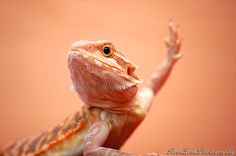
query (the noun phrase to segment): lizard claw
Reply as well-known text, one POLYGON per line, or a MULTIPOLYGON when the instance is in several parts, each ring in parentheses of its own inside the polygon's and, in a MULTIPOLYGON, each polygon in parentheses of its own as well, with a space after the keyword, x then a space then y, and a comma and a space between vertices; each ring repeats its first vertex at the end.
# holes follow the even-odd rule
POLYGON ((183 55, 179 52, 181 47, 181 43, 182 39, 180 38, 179 37, 179 32, 178 30, 179 26, 174 24, 171 19, 168 24, 169 31, 170 33, 168 37, 165 37, 164 41, 167 47, 168 57, 170 60, 175 62, 181 58, 182 56, 183 55))

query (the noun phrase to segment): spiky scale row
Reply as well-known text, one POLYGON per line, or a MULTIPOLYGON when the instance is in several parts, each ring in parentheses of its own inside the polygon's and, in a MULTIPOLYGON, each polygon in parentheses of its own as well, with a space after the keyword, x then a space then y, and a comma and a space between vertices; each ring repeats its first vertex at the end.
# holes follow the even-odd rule
POLYGON ((30 155, 35 156, 44 153, 50 149, 52 149, 56 146, 76 133, 80 133, 78 132, 83 129, 86 123, 81 122, 82 119, 86 118, 86 114, 84 110, 83 110, 81 115, 80 112, 75 113, 72 117, 68 118, 67 118, 62 122, 57 125, 52 129, 30 138, 13 142, 9 144, 4 145, 2 148, 3 151, 6 156, 11 156, 30 155))

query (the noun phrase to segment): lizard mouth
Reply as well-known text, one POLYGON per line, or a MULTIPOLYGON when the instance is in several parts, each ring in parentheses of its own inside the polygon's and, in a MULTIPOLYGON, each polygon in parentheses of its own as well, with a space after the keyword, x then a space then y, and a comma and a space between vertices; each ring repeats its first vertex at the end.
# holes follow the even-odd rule
POLYGON ((95 64, 103 65, 106 68, 110 69, 129 80, 135 83, 141 83, 142 81, 135 73, 137 67, 135 65, 131 64, 125 69, 123 69, 119 68, 112 64, 96 57, 87 53, 80 51, 76 50, 71 50, 69 53, 69 58, 79 58, 77 57, 81 56, 87 60, 88 60, 89 57, 95 64))
POLYGON ((136 67, 134 65, 130 65, 126 70, 123 70, 113 66, 114 65, 109 65, 112 69, 116 71, 117 73, 123 77, 124 77, 129 80, 135 83, 137 83, 137 84, 142 82, 142 81, 135 73, 136 67))

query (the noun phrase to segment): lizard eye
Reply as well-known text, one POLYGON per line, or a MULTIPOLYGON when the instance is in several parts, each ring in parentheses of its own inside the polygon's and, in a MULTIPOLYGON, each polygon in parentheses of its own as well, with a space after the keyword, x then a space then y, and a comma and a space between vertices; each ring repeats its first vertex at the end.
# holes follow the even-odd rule
POLYGON ((103 55, 107 57, 111 56, 112 54, 112 52, 109 46, 104 46, 103 49, 103 55))

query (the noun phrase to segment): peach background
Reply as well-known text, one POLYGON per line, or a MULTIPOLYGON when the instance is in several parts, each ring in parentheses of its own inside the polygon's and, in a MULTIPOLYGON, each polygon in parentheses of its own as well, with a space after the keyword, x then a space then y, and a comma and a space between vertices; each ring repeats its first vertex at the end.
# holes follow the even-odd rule
POLYGON ((80 39, 108 39, 114 41, 124 54, 140 66, 139 73, 143 79, 147 79, 149 74, 154 70, 165 54, 165 47, 163 43, 163 38, 167 33, 167 22, 170 17, 181 26, 181 35, 184 39, 182 50, 184 57, 176 66, 170 78, 157 97, 149 114, 142 124, 123 147, 123 151, 134 153, 142 153, 150 151, 165 153, 170 148, 174 147, 178 149, 185 148, 203 148, 219 150, 231 149, 236 150, 236 124, 235 120, 236 100, 236 20, 236 1, 232 0, 174 0, 117 1, 103 0, 53 0, 49 1, 43 0, 24 0, 20 1, 14 0, 2 0, 0 6, 0 87, 0 143, 10 140, 32 135, 49 128, 81 108, 82 103, 74 92, 69 89, 71 84, 66 59, 68 47, 73 42, 80 39))

